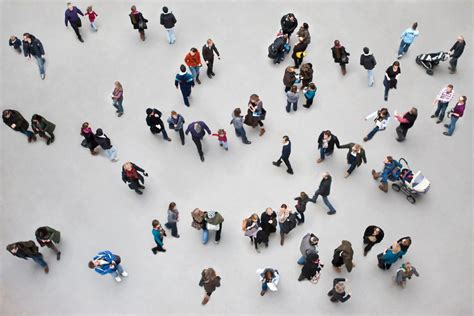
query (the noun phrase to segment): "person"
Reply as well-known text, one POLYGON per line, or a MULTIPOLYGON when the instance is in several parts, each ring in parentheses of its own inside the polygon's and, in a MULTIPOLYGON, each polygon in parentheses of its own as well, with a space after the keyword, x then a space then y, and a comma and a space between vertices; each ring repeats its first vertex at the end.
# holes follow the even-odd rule
POLYGON ((333 289, 328 292, 328 296, 330 296, 330 301, 334 303, 339 302, 343 303, 350 299, 352 296, 351 292, 347 293, 345 291, 345 282, 347 282, 347 278, 335 278, 333 281, 333 289))
POLYGON ((378 263, 378 267, 383 270, 387 270, 390 269, 391 265, 395 263, 397 260, 401 258, 403 254, 402 254, 400 245, 399 244, 395 242, 391 247, 387 248, 384 252, 377 255, 378 263))
POLYGON ((388 178, 393 179, 393 176, 400 170, 402 166, 401 165, 398 161, 394 160, 392 156, 386 156, 384 160, 384 167, 382 171, 380 172, 376 172, 373 168, 372 171, 372 175, 374 179, 375 180, 379 180, 377 179, 381 178, 379 189, 386 193, 388 192, 388 178))
POLYGON ((306 90, 306 88, 302 91, 304 92, 304 96, 306 100, 305 104, 303 104, 303 107, 308 108, 310 108, 313 103, 314 98, 316 94, 317 88, 315 84, 316 83, 311 82, 306 90))
POLYGON ((39 252, 38 248, 32 239, 28 241, 21 241, 17 242, 7 245, 6 250, 10 252, 14 256, 27 260, 30 258, 36 263, 40 265, 44 270, 45 274, 49 273, 49 268, 47 263, 44 259, 42 254, 39 252))
POLYGON ((145 29, 147 29, 147 26, 148 20, 144 18, 144 17, 141 12, 138 11, 135 5, 134 4, 131 8, 131 12, 129 15, 132 24, 134 29, 138 30, 139 34, 140 37, 142 41, 145 41, 145 29))
POLYGON ((194 80, 199 84, 201 84, 201 82, 199 79, 200 69, 202 65, 201 59, 199 51, 195 48, 193 46, 187 54, 184 59, 186 65, 188 66, 194 80))
POLYGON ((306 262, 307 258, 310 254, 315 253, 317 254, 319 252, 318 248, 319 238, 315 235, 312 233, 307 233, 302 239, 300 246, 300 251, 302 256, 297 260, 297 264, 302 265, 306 262))
POLYGON ((347 158, 347 162, 350 166, 348 170, 345 173, 344 177, 346 178, 350 176, 355 169, 357 166, 357 168, 361 166, 362 162, 367 163, 366 154, 365 155, 365 150, 361 145, 354 143, 347 143, 349 144, 342 145, 338 148, 344 149, 343 148, 349 149, 346 158, 347 158))
POLYGON ((102 129, 98 128, 95 133, 94 138, 95 142, 104 150, 107 156, 110 161, 114 162, 118 161, 117 155, 117 151, 113 145, 112 146, 110 139, 106 136, 108 135, 104 134, 102 129))
POLYGON ((459 36, 458 36, 457 40, 453 45, 449 51, 449 56, 450 54, 451 58, 449 62, 450 66, 449 69, 451 74, 455 73, 457 69, 457 62, 463 53, 466 43, 463 36, 461 35, 459 36))
POLYGON ((444 118, 446 110, 448 106, 450 101, 453 99, 455 92, 453 89, 453 85, 452 84, 448 84, 445 88, 443 88, 433 101, 433 106, 437 104, 437 107, 435 113, 430 117, 433 118, 438 118, 437 122, 436 123, 438 124, 442 122, 444 118))
POLYGON ((419 36, 419 32, 417 29, 418 23, 416 22, 414 23, 413 23, 412 27, 407 29, 400 35, 401 41, 398 52, 398 59, 400 59, 403 55, 407 53, 408 49, 413 42, 415 38, 415 37, 419 36))
POLYGON ((227 151, 228 151, 228 145, 226 133, 224 129, 219 129, 217 133, 210 134, 212 135, 210 136, 214 136, 218 138, 219 144, 222 147, 227 151))
POLYGON ((171 202, 169 205, 167 213, 167 223, 165 223, 165 227, 169 229, 171 229, 171 233, 173 237, 178 238, 180 238, 180 235, 178 234, 177 223, 179 220, 179 212, 176 206, 176 202, 171 202))
POLYGON ((100 252, 88 263, 88 267, 95 270, 99 274, 103 275, 110 274, 114 278, 116 282, 120 283, 122 280, 121 276, 126 278, 129 274, 124 270, 121 264, 121 256, 114 254, 109 250, 105 250, 100 252))
POLYGON ((294 14, 292 13, 288 13, 282 17, 280 21, 282 33, 288 35, 288 39, 289 39, 294 31, 297 27, 298 26, 298 22, 294 14))
POLYGON ((368 83, 369 87, 373 86, 374 82, 374 69, 377 63, 375 58, 372 53, 371 54, 368 47, 364 47, 363 49, 363 53, 360 57, 360 65, 361 65, 367 70, 368 76, 368 83))
POLYGON ((339 40, 334 40, 334 45, 331 49, 332 51, 332 55, 335 63, 339 63, 343 75, 347 74, 346 73, 346 64, 350 63, 349 62, 349 59, 350 53, 347 52, 344 46, 342 46, 339 40))
POLYGON ((311 37, 309 31, 309 26, 305 21, 302 26, 300 28, 297 33, 297 35, 300 39, 301 36, 306 44, 307 45, 309 45, 311 41, 311 37))
POLYGON ((305 37, 298 37, 299 41, 293 48, 293 50, 292 57, 295 63, 295 68, 298 69, 302 63, 304 58, 306 55, 306 49, 308 45, 305 41, 305 37))
POLYGON ((84 16, 84 15, 80 9, 75 6, 70 2, 67 3, 67 8, 65 12, 65 26, 68 27, 68 23, 71 25, 77 37, 80 42, 84 42, 80 33, 79 29, 82 25, 81 19, 78 15, 84 16))
POLYGON ((204 221, 205 212, 199 209, 200 208, 195 208, 191 213, 192 218, 192 222, 191 226, 197 230, 202 230, 202 238, 203 244, 208 237, 208 233, 205 220, 204 221))
POLYGON ((397 141, 401 142, 405 140, 408 131, 414 124, 417 118, 417 108, 413 107, 410 110, 403 114, 403 116, 399 115, 396 111, 395 114, 395 118, 399 121, 400 125, 396 128, 397 137, 397 141))
POLYGON ((98 145, 96 141, 95 140, 94 134, 90 125, 88 122, 84 122, 81 127, 80 134, 80 135, 84 137, 82 144, 83 147, 89 148, 91 155, 96 155, 99 153, 95 151, 95 149, 98 145))
POLYGON ((454 108, 449 112, 450 114, 450 118, 451 120, 449 125, 445 123, 444 127, 448 128, 448 131, 442 133, 446 136, 451 136, 453 133, 455 129, 456 124, 459 118, 463 116, 465 109, 467 97, 465 96, 461 96, 458 101, 454 108))
POLYGON ((158 220, 154 219, 152 222, 152 228, 153 226, 152 233, 153 237, 156 244, 156 246, 151 249, 153 254, 156 255, 158 251, 159 252, 166 252, 166 250, 164 247, 164 238, 166 235, 166 233, 161 224, 158 220))
POLYGON ((171 140, 168 136, 163 122, 161 119, 162 114, 159 110, 155 108, 151 109, 152 108, 147 108, 146 111, 147 116, 146 118, 146 122, 147 124, 150 128, 151 133, 154 134, 162 133, 163 137, 163 139, 170 142, 171 140))
POLYGON ((257 273, 259 276, 260 282, 262 283, 260 295, 263 296, 268 290, 269 289, 272 291, 278 291, 277 286, 279 282, 280 278, 280 276, 278 270, 271 268, 262 268, 264 269, 259 269, 258 268, 257 273))
POLYGON ((416 268, 412 266, 410 262, 404 262, 406 263, 402 264, 400 268, 396 270, 395 280, 396 284, 402 287, 403 288, 405 288, 407 279, 412 279, 410 278, 414 275, 419 278, 419 274, 416 268))
POLYGON ((163 6, 161 15, 160 16, 160 24, 165 28, 167 36, 168 43, 170 44, 174 44, 176 40, 174 29, 175 25, 177 21, 173 13, 169 11, 168 7, 164 6, 163 6))
POLYGON ((354 252, 352 246, 350 242, 346 240, 342 240, 341 245, 337 247, 334 251, 332 263, 336 271, 339 272, 341 271, 341 266, 344 265, 349 273, 350 273, 355 265, 353 261, 353 256, 354 252))
POLYGON ((95 23, 95 20, 98 15, 95 11, 94 11, 92 6, 88 6, 86 10, 86 11, 85 15, 88 16, 90 24, 91 29, 95 31, 96 33, 98 30, 98 29, 95 23))
POLYGON ((388 67, 385 73, 384 78, 383 85, 384 83, 384 100, 388 102, 388 98, 389 90, 394 88, 395 90, 397 87, 398 79, 401 73, 400 64, 398 61, 394 61, 392 65, 388 67))
MULTIPOLYGON (((275 233, 276 232, 277 220, 277 215, 275 211, 271 208, 269 207, 260 215, 262 230, 267 234, 265 235, 270 236, 271 233, 275 233)), ((268 241, 267 239, 266 245, 268 248, 268 241)))
POLYGON ((280 32, 280 33, 277 34, 277 38, 274 41, 268 48, 268 57, 272 59, 274 64, 280 64, 280 62, 284 60, 285 51, 285 47, 290 44, 289 43, 289 39, 288 34, 284 34, 280 32))
POLYGON ((21 54, 22 52, 21 46, 22 44, 21 40, 16 37, 17 36, 11 35, 9 39, 9 46, 12 46, 14 50, 18 52, 17 53, 21 54))
POLYGON ((329 130, 324 130, 326 131, 321 132, 318 138, 318 147, 320 154, 320 158, 317 159, 317 163, 320 163, 324 161, 326 157, 332 155, 334 151, 334 146, 335 146, 340 149, 340 144, 338 139, 336 135, 332 134, 333 133, 329 130))
POLYGON ((244 230, 244 235, 250 238, 250 243, 254 245, 256 252, 260 252, 258 249, 258 245, 256 240, 257 234, 261 229, 261 223, 259 218, 257 214, 254 213, 243 221, 242 229, 244 230))
POLYGON ((56 255, 57 260, 59 261, 61 256, 61 251, 56 247, 55 243, 60 243, 60 232, 52 228, 47 226, 43 226, 36 229, 35 234, 36 239, 40 246, 43 247, 45 246, 53 250, 53 251, 56 255))
POLYGON ((218 59, 220 60, 220 55, 212 39, 208 39, 206 43, 202 48, 202 55, 205 62, 207 66, 207 75, 211 80, 215 74, 213 71, 214 58, 214 54, 216 54, 218 59))
POLYGON ((321 269, 324 267, 324 264, 320 261, 318 253, 314 252, 310 252, 307 256, 302 268, 301 272, 298 278, 298 281, 302 281, 306 279, 311 281, 311 282, 315 284, 319 281, 321 269))
POLYGON ((259 136, 263 136, 265 132, 263 121, 266 116, 266 111, 263 107, 263 103, 257 94, 252 94, 249 99, 248 108, 247 114, 245 118, 244 123, 253 127, 260 126, 259 136))
POLYGON ((295 84, 297 80, 295 68, 290 66, 288 66, 285 70, 284 76, 283 79, 283 83, 285 87, 285 93, 289 91, 290 91, 291 87, 295 84))
POLYGON ((141 172, 144 176, 148 177, 148 173, 143 169, 135 164, 130 162, 125 162, 122 167, 122 179, 124 183, 128 184, 130 189, 135 191, 135 192, 140 195, 144 193, 139 189, 145 189, 144 183, 144 177, 138 172, 141 172))
POLYGON ((336 213, 336 211, 328 199, 330 192, 331 185, 332 179, 331 175, 327 172, 325 172, 321 181, 319 187, 315 192, 313 196, 309 201, 316 203, 318 198, 320 194, 321 195, 324 203, 329 208, 329 212, 327 212, 328 215, 332 215, 336 213))
POLYGON ((367 246, 364 247, 364 256, 367 256, 368 253, 372 248, 375 244, 379 243, 383 240, 384 236, 384 232, 380 227, 373 225, 369 225, 365 230, 363 236, 363 244, 367 246))
POLYGON ((123 89, 122 85, 119 81, 115 81, 114 84, 114 89, 111 96, 113 102, 112 105, 116 108, 117 116, 120 117, 123 115, 124 111, 122 104, 123 100, 123 89))
POLYGON ((381 109, 370 114, 365 118, 366 121, 370 119, 373 119, 376 125, 363 140, 365 142, 372 139, 375 134, 379 131, 385 130, 386 129, 390 119, 390 113, 389 113, 387 108, 381 108, 381 109))
POLYGON ((287 103, 286 110, 288 114, 291 110, 291 107, 293 107, 293 111, 297 111, 297 107, 299 96, 298 89, 296 85, 293 85, 290 90, 286 93, 287 95, 287 103))
POLYGON ((406 254, 408 250, 411 245, 412 242, 411 237, 407 237, 400 238, 397 242, 400 247, 401 253, 401 258, 406 254))
POLYGON ((243 117, 241 114, 241 109, 239 108, 235 108, 232 114, 232 119, 230 123, 232 125, 234 125, 236 136, 241 138, 243 143, 246 144, 251 144, 251 142, 247 139, 246 132, 243 125, 243 117))
POLYGON ((211 132, 208 126, 202 121, 196 121, 194 122, 190 123, 187 128, 185 133, 187 136, 190 132, 191 133, 192 139, 196 146, 199 155, 202 162, 204 162, 204 154, 202 150, 202 146, 201 141, 205 135, 206 131, 210 136, 211 132))
POLYGON ((305 213, 307 202, 309 201, 309 197, 308 196, 305 192, 301 192, 299 196, 294 199, 295 201, 296 199, 297 203, 295 206, 295 208, 298 213, 297 215, 298 225, 303 224, 305 220, 304 211, 305 213))
POLYGON ((202 305, 206 305, 209 302, 211 294, 215 291, 217 287, 221 287, 220 286, 221 277, 217 275, 214 269, 212 268, 203 269, 201 273, 201 278, 199 282, 199 286, 204 288, 206 294, 205 295, 202 301, 202 305))
POLYGON ((208 238, 209 230, 217 232, 215 234, 215 244, 219 244, 221 237, 222 229, 222 225, 224 221, 223 217, 219 212, 215 211, 208 211, 204 213, 205 229, 205 233, 203 237, 203 244, 207 244, 208 240, 208 238))
POLYGON ((183 126, 185 122, 185 120, 183 116, 175 111, 171 111, 171 115, 167 120, 168 125, 169 123, 169 128, 174 130, 179 133, 182 145, 185 145, 185 138, 183 126))
POLYGON ((302 86, 302 88, 307 88, 312 81, 313 79, 313 74, 314 72, 311 63, 305 63, 301 65, 300 70, 299 77, 300 75, 302 86))
POLYGON ((186 68, 183 64, 180 67, 180 72, 176 75, 175 79, 175 83, 176 89, 180 89, 183 97, 184 103, 188 108, 190 105, 189 101, 188 97, 189 98, 191 94, 192 88, 195 85, 194 80, 192 75, 186 72, 186 68))
POLYGON ((41 79, 44 80, 45 78, 45 69, 44 65, 46 61, 45 58, 45 52, 42 44, 40 40, 34 36, 28 33, 23 33, 23 51, 24 55, 27 59, 31 59, 31 55, 34 57, 38 65, 41 79))
POLYGON ((281 155, 278 160, 273 162, 273 166, 280 167, 282 161, 284 162, 287 168, 287 173, 292 174, 290 175, 294 174, 292 167, 290 163, 289 158, 291 154, 291 142, 288 136, 284 135, 282 139, 283 146, 281 155))
POLYGON ((296 215, 292 210, 290 210, 286 204, 282 204, 279 210, 278 215, 278 220, 280 231, 280 245, 283 246, 284 242, 284 235, 289 233, 297 224, 296 215))
POLYGON ((36 141, 36 137, 34 133, 28 130, 29 126, 29 124, 18 111, 10 109, 5 109, 2 113, 3 122, 8 126, 15 131, 19 132, 27 136, 28 140, 28 142, 36 141))

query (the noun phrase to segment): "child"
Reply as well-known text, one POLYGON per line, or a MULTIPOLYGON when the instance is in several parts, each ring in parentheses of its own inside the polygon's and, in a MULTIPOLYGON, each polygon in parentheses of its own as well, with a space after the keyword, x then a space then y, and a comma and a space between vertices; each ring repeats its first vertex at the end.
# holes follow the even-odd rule
POLYGON ((297 105, 299 97, 298 92, 297 86, 295 85, 293 85, 290 90, 290 91, 287 92, 287 102, 286 111, 289 113, 291 110, 291 106, 293 106, 293 110, 296 111, 297 111, 297 105))
POLYGON ((310 87, 304 90, 304 95, 306 99, 306 104, 302 105, 306 108, 311 108, 309 107, 313 104, 313 100, 315 96, 317 89, 316 85, 312 82, 311 82, 308 87, 310 87))
POLYGON ((228 151, 228 145, 227 140, 226 133, 224 129, 219 129, 217 133, 212 134, 212 136, 217 136, 218 138, 219 143, 222 148, 223 146, 225 150, 228 151))
POLYGON ((94 22, 96 17, 99 15, 93 11, 92 6, 88 6, 86 10, 85 16, 86 14, 89 18, 91 28, 95 31, 98 31, 98 29, 95 24, 94 22))
POLYGON ((152 222, 152 228, 153 226, 152 233, 153 237, 156 244, 156 247, 152 248, 152 251, 155 256, 159 250, 160 253, 161 252, 166 252, 166 249, 163 248, 164 245, 163 240, 164 236, 166 236, 166 233, 158 220, 154 219, 152 222))
POLYGON ((304 213, 306 209, 306 205, 309 200, 309 199, 308 195, 304 192, 301 192, 299 197, 295 197, 297 198, 293 199, 297 201, 297 205, 295 205, 295 209, 297 210, 298 214, 297 218, 298 224, 299 225, 303 223, 304 223, 305 220, 304 213))
POLYGON ((11 36, 9 40, 9 46, 13 46, 14 49, 20 54, 22 53, 21 46, 21 41, 15 36, 11 36))

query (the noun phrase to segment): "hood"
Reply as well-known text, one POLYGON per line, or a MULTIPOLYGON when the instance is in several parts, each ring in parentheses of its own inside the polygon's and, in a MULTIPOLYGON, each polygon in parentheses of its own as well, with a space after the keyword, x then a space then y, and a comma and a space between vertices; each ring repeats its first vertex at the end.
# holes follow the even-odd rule
POLYGON ((364 53, 363 54, 363 55, 369 57, 367 56, 372 56, 373 54, 369 52, 368 54, 364 53))

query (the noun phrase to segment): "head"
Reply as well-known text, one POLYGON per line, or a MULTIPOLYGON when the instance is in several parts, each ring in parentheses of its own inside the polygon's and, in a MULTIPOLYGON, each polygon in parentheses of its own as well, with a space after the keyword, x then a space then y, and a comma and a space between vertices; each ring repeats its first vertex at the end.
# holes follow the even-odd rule
POLYGON ((417 29, 418 23, 416 22, 414 22, 412 26, 412 29, 415 30, 417 29))
POLYGON ((312 237, 311 235, 310 241, 309 239, 310 244, 314 246, 318 244, 319 240, 318 237, 317 237, 313 235, 312 237))
POLYGON ((11 111, 7 110, 4 110, 2 114, 2 117, 7 118, 9 118, 11 115, 11 111))
POLYGON ((399 69, 400 63, 397 61, 395 61, 392 65, 393 70, 397 71, 399 69))
POLYGON ((453 85, 452 84, 448 84, 447 87, 447 91, 450 92, 453 90, 453 85))
POLYGON ((288 66, 286 69, 286 71, 291 73, 295 72, 295 68, 291 66, 288 66))
POLYGON ((11 244, 6 247, 7 251, 8 251, 13 254, 16 254, 18 250, 18 246, 15 242, 14 244, 11 244))
POLYGON ((460 97, 458 102, 464 104, 466 103, 467 99, 467 97, 466 96, 462 96, 460 97))
POLYGON ((280 208, 284 210, 286 210, 287 209, 287 205, 286 204, 282 204, 280 208))
POLYGON ((212 39, 208 39, 207 41, 207 45, 210 46, 214 45, 214 43, 212 39))
POLYGON ((386 117, 388 114, 388 109, 386 108, 381 108, 379 111, 379 116, 386 117))
POLYGON ((10 36, 10 40, 13 41, 14 41, 18 38, 15 36, 10 36))
POLYGON ((234 116, 238 117, 239 116, 241 115, 241 109, 240 108, 236 108, 235 110, 234 108, 234 116))
POLYGON ((282 142, 282 143, 286 143, 290 141, 289 137, 285 135, 284 137, 283 135, 282 142))
POLYGON ((67 5, 68 10, 73 10, 74 7, 72 3, 70 2, 68 2, 67 5))
POLYGON ((331 176, 329 172, 325 172, 324 174, 323 172, 323 178, 326 179, 331 177, 331 176))
POLYGON ((409 237, 407 237, 403 239, 402 238, 401 245, 406 246, 410 246, 412 241, 411 242, 411 238, 409 237))
POLYGON ((23 36, 23 40, 29 43, 31 43, 32 39, 31 35, 28 33, 24 33, 23 36))
POLYGON ((131 171, 133 167, 131 163, 130 162, 126 162, 125 164, 124 162, 123 169, 126 171, 131 171))
POLYGON ((92 6, 88 6, 86 10, 87 12, 91 12, 93 10, 92 6))
POLYGON ((156 229, 160 227, 160 222, 158 220, 154 219, 153 221, 152 219, 152 226, 155 230, 156 229))
POLYGON ((294 21, 295 19, 295 18, 294 14, 290 13, 288 16, 288 18, 290 21, 294 21))
POLYGON ((293 85, 290 90, 292 93, 297 93, 298 91, 297 86, 295 85, 293 85))
POLYGON ((301 198, 304 199, 308 197, 308 196, 305 192, 301 192, 300 195, 301 198))
POLYGON ((316 90, 316 86, 315 83, 311 82, 309 85, 309 89, 314 90, 316 90))
POLYGON ((269 207, 265 209, 265 211, 267 215, 271 215, 273 213, 273 209, 269 207))
POLYGON ((216 212, 214 211, 208 211, 207 213, 207 217, 210 219, 214 218, 216 216, 216 212))
POLYGON ((168 8, 165 6, 164 5, 162 9, 163 13, 168 13, 169 9, 168 11, 168 8))
POLYGON ((393 157, 391 156, 386 156, 384 160, 384 163, 387 164, 393 162, 393 157))
POLYGON ((202 271, 202 278, 203 276, 204 280, 208 280, 207 281, 215 279, 217 275, 216 274, 215 270, 212 268, 207 268, 202 271))
POLYGON ((303 27, 306 31, 307 30, 309 29, 309 25, 305 22, 303 23, 303 27))
POLYGON ((199 133, 202 131, 202 128, 200 124, 199 123, 195 123, 193 127, 196 132, 199 133))
POLYGON ((267 280, 271 280, 273 278, 273 274, 271 270, 267 270, 266 272, 265 270, 264 277, 267 280))
POLYGON ((171 116, 175 119, 176 119, 178 115, 176 111, 171 111, 171 116))
POLYGON ((103 130, 100 128, 99 127, 96 131, 96 135, 98 136, 102 136, 103 134, 103 130))
POLYGON ((182 64, 181 66, 180 64, 180 71, 183 73, 187 72, 186 71, 186 66, 182 64))
POLYGON ((458 35, 457 41, 462 43, 463 41, 464 43, 464 38, 461 34, 459 37, 458 35))
POLYGON ((373 235, 379 235, 381 232, 380 228, 376 227, 373 232, 373 235))
POLYGON ((344 293, 345 291, 345 285, 342 281, 337 283, 336 282, 335 288, 334 286, 335 292, 340 293, 344 293))
POLYGON ((250 97, 250 101, 252 102, 256 102, 255 103, 259 101, 259 96, 256 94, 252 94, 250 97))
POLYGON ((224 129, 219 129, 218 131, 218 135, 224 135, 225 133, 224 129))
POLYGON ((170 210, 174 210, 176 207, 176 203, 175 202, 171 202, 169 205, 168 209, 170 210))
POLYGON ((410 262, 405 262, 407 263, 402 264, 402 269, 403 267, 406 271, 410 271, 412 270, 412 266, 410 262))
POLYGON ((324 139, 328 139, 330 138, 332 134, 331 131, 327 130, 323 132, 323 137, 324 139))
POLYGON ((335 40, 334 42, 334 46, 336 47, 340 47, 341 45, 339 40, 335 40))
POLYGON ((190 53, 193 57, 198 51, 197 49, 193 47, 193 48, 190 49, 190 53))
POLYGON ((86 129, 89 128, 89 123, 88 122, 84 122, 82 125, 82 129, 86 129))
POLYGON ((146 114, 149 116, 153 115, 153 110, 151 108, 147 108, 146 110, 146 114))
POLYGON ((369 54, 369 48, 368 47, 364 47, 363 49, 363 53, 365 54, 369 54))
POLYGON ((88 266, 91 270, 92 269, 96 268, 99 264, 100 263, 96 260, 91 260, 90 262, 89 260, 88 266))
POLYGON ((136 6, 134 5, 131 6, 131 11, 133 12, 137 11, 136 6))
POLYGON ((352 147, 352 151, 356 153, 359 152, 360 152, 361 148, 362 149, 361 145, 357 144, 356 144, 352 147))
POLYGON ((258 220, 258 215, 254 213, 254 214, 251 215, 251 219, 253 222, 257 222, 258 220))
POLYGON ((47 228, 42 227, 38 229, 37 230, 37 236, 41 239, 43 240, 48 239, 49 235, 46 229, 47 228))
POLYGON ((114 82, 115 88, 116 88, 120 90, 123 90, 122 84, 118 81, 116 81, 114 82))

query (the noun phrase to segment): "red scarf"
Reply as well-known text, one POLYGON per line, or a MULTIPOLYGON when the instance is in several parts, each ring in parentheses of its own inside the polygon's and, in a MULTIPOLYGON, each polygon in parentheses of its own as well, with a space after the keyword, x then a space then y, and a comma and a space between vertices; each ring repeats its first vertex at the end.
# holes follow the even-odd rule
POLYGON ((128 179, 133 180, 138 180, 139 178, 138 172, 137 172, 135 168, 132 167, 132 169, 128 171, 129 170, 125 170, 126 175, 128 179))

